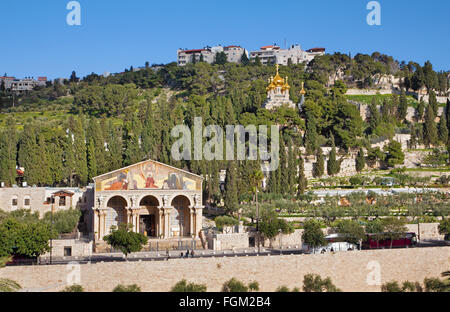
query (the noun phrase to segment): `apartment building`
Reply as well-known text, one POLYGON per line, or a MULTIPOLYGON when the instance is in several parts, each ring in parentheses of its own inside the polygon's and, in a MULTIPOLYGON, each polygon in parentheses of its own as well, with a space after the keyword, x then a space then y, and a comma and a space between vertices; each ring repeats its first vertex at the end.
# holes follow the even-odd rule
POLYGON ((189 50, 185 49, 179 49, 177 53, 177 62, 178 66, 184 66, 189 63, 198 62, 202 60, 207 63, 211 64, 215 62, 216 57, 217 53, 224 52, 227 57, 228 62, 236 63, 240 63, 243 54, 246 54, 248 58, 248 51, 240 46, 232 45, 224 47, 220 46, 209 47, 209 46, 202 49, 193 49, 189 50))
POLYGON ((263 65, 272 65, 276 64, 281 65, 288 65, 290 60, 292 64, 308 63, 318 55, 322 55, 326 52, 324 48, 316 48, 305 51, 301 49, 301 45, 291 45, 288 49, 282 49, 276 45, 270 45, 262 47, 257 51, 252 51, 250 54, 250 60, 254 60, 258 57, 263 65))

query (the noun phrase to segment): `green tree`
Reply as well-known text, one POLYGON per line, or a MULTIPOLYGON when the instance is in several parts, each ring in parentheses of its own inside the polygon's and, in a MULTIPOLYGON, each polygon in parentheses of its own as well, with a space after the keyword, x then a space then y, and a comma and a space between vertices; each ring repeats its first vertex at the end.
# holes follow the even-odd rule
POLYGON ((316 161, 313 165, 313 176, 315 177, 319 177, 323 176, 324 172, 324 157, 322 149, 320 147, 317 149, 316 156, 316 161))
POLYGON ((362 148, 360 148, 356 157, 355 161, 356 165, 355 163, 356 170, 357 172, 361 172, 365 167, 366 163, 364 155, 364 152, 362 148))
POLYGON ((322 230, 320 222, 319 222, 315 220, 311 219, 304 222, 304 231, 302 235, 302 241, 314 250, 316 247, 323 246, 327 245, 328 243, 322 230))
POLYGON ((332 228, 336 233, 343 234, 345 238, 345 241, 356 245, 360 245, 361 241, 365 239, 365 230, 357 221, 353 220, 346 219, 342 219, 335 222, 332 228))
POLYGON ((141 288, 135 284, 129 285, 125 285, 119 284, 114 288, 112 292, 129 292, 127 293, 134 292, 141 292, 141 288))
POLYGON ((425 101, 424 103, 423 98, 421 98, 418 105, 416 110, 417 116, 417 121, 421 121, 423 119, 425 110, 425 101))
POLYGON ((4 130, 0 131, 0 179, 6 183, 6 185, 11 187, 15 182, 17 174, 16 173, 17 144, 18 143, 17 132, 15 128, 15 120, 9 117, 6 121, 6 125, 4 130))
POLYGON ((136 252, 140 251, 144 245, 146 245, 148 241, 147 237, 140 233, 136 233, 131 231, 129 225, 123 223, 120 224, 118 229, 113 230, 111 234, 107 235, 103 238, 106 242, 114 248, 117 248, 121 250, 123 254, 127 257, 129 253, 136 252))
POLYGON ((189 283, 184 279, 178 282, 172 287, 171 292, 206 292, 208 287, 204 284, 189 283))
POLYGON ((84 292, 84 288, 80 285, 70 285, 72 286, 67 286, 62 290, 59 292, 84 292))
POLYGON ((401 238, 407 230, 407 228, 405 225, 405 221, 401 219, 394 217, 389 217, 382 219, 382 220, 384 231, 384 237, 385 239, 389 239, 391 241, 390 248, 392 248, 392 246, 393 240, 401 238))
POLYGON ((236 279, 237 278, 233 278, 228 281, 224 283, 222 288, 222 292, 247 292, 249 291, 248 286, 247 286, 242 282, 236 279))
POLYGON ((307 183, 308 183, 306 176, 304 172, 304 161, 302 156, 300 153, 299 158, 299 172, 298 179, 297 194, 297 198, 300 198, 304 193, 307 187, 307 183))
POLYGON ((320 275, 314 274, 308 274, 304 276, 303 285, 303 291, 306 292, 340 292, 340 289, 335 286, 332 282, 330 278, 328 276, 326 279, 322 279, 320 275))
POLYGON ((306 122, 307 120, 306 126, 305 139, 304 137, 306 151, 306 155, 310 155, 316 151, 318 147, 317 139, 317 135, 316 122, 314 115, 311 113, 307 112, 306 117, 306 122))
POLYGON ((435 92, 431 90, 429 93, 429 106, 432 110, 433 112, 433 116, 437 116, 439 104, 438 104, 435 92))
POLYGON ((329 154, 329 157, 327 163, 327 171, 328 175, 333 176, 338 173, 339 173, 340 169, 340 161, 335 158, 337 158, 336 153, 336 148, 335 144, 334 137, 331 133, 330 136, 332 144, 332 148, 329 154))
POLYGON ((241 57, 241 60, 240 61, 243 66, 246 66, 250 64, 250 61, 246 53, 243 53, 241 57))
POLYGON ((404 153, 403 153, 401 144, 399 142, 392 140, 385 148, 386 153, 387 151, 386 160, 387 162, 390 167, 394 167, 396 165, 405 163, 404 162, 404 153))
POLYGON ((449 132, 447 126, 447 122, 446 118, 445 113, 443 113, 440 118, 440 120, 438 126, 439 138, 441 142, 445 145, 447 145, 449 140, 449 132))
POLYGON ((439 226, 438 225, 439 234, 444 235, 446 240, 449 240, 450 234, 450 218, 446 218, 442 220, 441 219, 439 226))
POLYGON ((402 92, 400 96, 399 107, 398 105, 397 114, 398 120, 402 122, 405 120, 407 114, 408 104, 405 90, 402 90, 402 92))
POLYGON ((227 57, 225 53, 226 52, 218 52, 215 57, 215 64, 222 65, 226 64, 228 62, 227 57))
POLYGON ((232 213, 237 211, 239 207, 238 196, 237 184, 236 169, 234 161, 229 161, 226 172, 225 183, 225 191, 224 202, 225 208, 228 212, 232 213))
POLYGON ((424 138, 425 144, 429 146, 436 145, 436 144, 438 140, 438 136, 437 129, 435 121, 435 115, 432 108, 431 109, 429 104, 426 109, 425 115, 424 132, 424 138))

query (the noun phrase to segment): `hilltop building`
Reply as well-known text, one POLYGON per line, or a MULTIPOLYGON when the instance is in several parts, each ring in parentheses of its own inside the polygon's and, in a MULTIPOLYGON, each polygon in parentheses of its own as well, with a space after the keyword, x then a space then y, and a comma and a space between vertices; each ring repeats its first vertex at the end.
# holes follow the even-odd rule
POLYGON ((250 60, 254 60, 258 57, 262 64, 268 65, 272 65, 276 64, 281 65, 289 65, 289 59, 291 63, 294 64, 308 63, 313 60, 316 56, 325 54, 325 48, 316 48, 305 51, 302 50, 300 45, 293 45, 287 49, 282 49, 276 45, 270 45, 268 46, 261 47, 259 51, 252 51, 250 54, 250 60))
POLYGON ((204 62, 211 64, 215 62, 217 53, 224 52, 227 57, 228 62, 237 63, 239 64, 244 53, 248 56, 247 50, 239 46, 231 45, 232 46, 221 47, 223 46, 206 47, 202 49, 195 49, 191 50, 183 49, 179 49, 177 53, 177 62, 178 66, 184 66, 188 63, 199 62, 202 58, 204 62))

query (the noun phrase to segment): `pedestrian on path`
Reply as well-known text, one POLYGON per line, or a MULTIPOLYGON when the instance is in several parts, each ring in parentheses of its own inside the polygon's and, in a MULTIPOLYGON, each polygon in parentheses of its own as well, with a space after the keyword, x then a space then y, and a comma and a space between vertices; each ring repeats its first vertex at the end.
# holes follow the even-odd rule
POLYGON ((192 250, 191 253, 191 258, 194 258, 194 250, 192 250))

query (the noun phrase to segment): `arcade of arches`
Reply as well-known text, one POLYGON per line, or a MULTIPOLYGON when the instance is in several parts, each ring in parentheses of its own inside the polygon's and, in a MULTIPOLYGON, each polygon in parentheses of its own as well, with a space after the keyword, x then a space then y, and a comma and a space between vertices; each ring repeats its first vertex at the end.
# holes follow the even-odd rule
POLYGON ((152 161, 146 161, 93 179, 96 184, 94 212, 94 232, 96 241, 102 241, 104 236, 109 234, 113 228, 117 228, 119 224, 125 223, 130 224, 133 231, 141 233, 150 238, 159 239, 182 238, 182 237, 197 238, 202 227, 202 178, 179 169, 152 161), (133 175, 134 166, 144 167, 142 183, 140 186, 140 172, 133 175), (135 185, 131 187, 129 181, 133 181, 135 185), (158 180, 158 174, 163 177, 158 180))

